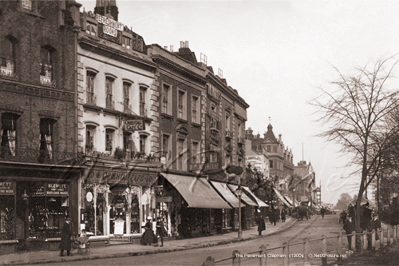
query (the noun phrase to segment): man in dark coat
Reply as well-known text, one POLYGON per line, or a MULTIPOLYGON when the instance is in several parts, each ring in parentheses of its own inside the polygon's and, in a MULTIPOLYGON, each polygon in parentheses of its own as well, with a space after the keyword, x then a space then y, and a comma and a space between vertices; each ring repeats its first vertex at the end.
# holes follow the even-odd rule
POLYGON ((284 208, 281 212, 281 216, 282 222, 285 222, 286 218, 286 211, 284 208))
POLYGON ((322 207, 320 212, 321 212, 322 219, 324 219, 325 211, 324 207, 322 207))
POLYGON ((165 234, 164 224, 161 218, 162 217, 157 217, 156 228, 156 236, 159 236, 161 241, 161 246, 159 247, 163 247, 163 237, 165 234))
POLYGON ((354 229, 354 225, 350 216, 349 218, 344 221, 344 225, 343 228, 345 231, 347 235, 348 245, 348 250, 351 250, 351 241, 352 239, 350 235, 354 229))
POLYGON ((258 226, 258 231, 260 237, 262 235, 262 231, 265 230, 266 230, 266 226, 263 218, 260 214, 256 220, 256 222, 258 226))
MULTIPOLYGON (((374 213, 373 214, 373 218, 371 222, 370 223, 369 232, 371 232, 374 228, 375 232, 375 240, 379 240, 379 235, 377 230, 380 228, 381 228, 381 222, 378 217, 378 214, 374 213)), ((372 248, 372 242, 371 235, 368 235, 368 249, 371 250, 372 248)))
POLYGON ((61 233, 61 240, 59 248, 60 248, 60 256, 64 256, 63 253, 64 250, 67 250, 67 256, 70 256, 71 246, 72 243, 71 240, 72 233, 71 220, 70 218, 67 218, 63 226, 61 233))

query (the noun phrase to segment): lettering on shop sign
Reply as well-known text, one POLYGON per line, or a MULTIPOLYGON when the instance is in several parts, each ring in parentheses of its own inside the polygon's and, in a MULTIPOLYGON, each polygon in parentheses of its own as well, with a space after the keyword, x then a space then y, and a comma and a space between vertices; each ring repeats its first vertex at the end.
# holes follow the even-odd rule
POLYGON ((45 194, 45 189, 44 185, 36 185, 31 188, 32 193, 30 193, 34 196, 44 196, 45 194))
POLYGON ((103 33, 114 37, 117 37, 117 31, 123 31, 124 26, 123 24, 112 19, 98 14, 96 14, 96 19, 99 23, 103 24, 103 33))
POLYGON ((157 177, 156 173, 143 173, 131 172, 129 176, 129 178, 130 184, 135 185, 144 186, 148 186, 152 184, 156 181, 157 177))
POLYGON ((67 184, 54 184, 48 183, 47 185, 46 194, 50 196, 50 195, 53 196, 68 196, 68 191, 67 184))
POLYGON ((133 131, 142 130, 144 129, 143 122, 142 120, 127 120, 125 121, 124 122, 124 129, 127 131, 133 131))
POLYGON ((0 195, 14 195, 14 186, 15 188, 14 184, 16 183, 10 181, 8 182, 0 182, 0 195))

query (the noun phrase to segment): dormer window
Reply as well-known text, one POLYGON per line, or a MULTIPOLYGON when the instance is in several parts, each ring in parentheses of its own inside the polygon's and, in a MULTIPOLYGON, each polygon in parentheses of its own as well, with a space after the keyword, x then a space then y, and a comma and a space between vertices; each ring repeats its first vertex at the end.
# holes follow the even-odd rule
POLYGON ((122 46, 128 48, 126 49, 130 49, 131 47, 131 38, 124 36, 122 36, 122 46))

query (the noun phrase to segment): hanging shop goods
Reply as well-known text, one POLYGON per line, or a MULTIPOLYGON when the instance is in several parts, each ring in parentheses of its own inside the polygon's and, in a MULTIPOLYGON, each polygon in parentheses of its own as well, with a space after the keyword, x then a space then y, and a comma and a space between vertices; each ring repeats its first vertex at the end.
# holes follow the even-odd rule
POLYGON ((155 208, 155 198, 152 187, 157 179, 157 172, 141 171, 115 170, 108 168, 94 168, 86 170, 82 178, 81 188, 81 206, 80 229, 93 233, 94 237, 119 237, 133 235, 142 233, 142 222, 146 222, 144 218, 150 215, 155 208))

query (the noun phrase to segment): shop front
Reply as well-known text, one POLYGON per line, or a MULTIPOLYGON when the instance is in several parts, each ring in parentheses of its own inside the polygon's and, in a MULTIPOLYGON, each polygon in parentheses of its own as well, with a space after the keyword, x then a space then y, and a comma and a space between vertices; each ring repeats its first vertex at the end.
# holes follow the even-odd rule
MULTIPOLYGON (((244 192, 246 187, 242 187, 241 199, 242 201, 245 205, 241 212, 242 220, 242 228, 244 229, 248 229, 254 225, 255 223, 255 212, 258 205, 255 200, 253 200, 244 192)), ((237 185, 229 184, 228 186, 230 189, 236 196, 238 199, 238 192, 239 188, 237 185)), ((238 209, 235 213, 238 222, 238 209)))
POLYGON ((153 214, 155 207, 154 185, 157 179, 157 175, 156 171, 144 171, 120 169, 119 170, 96 167, 86 171, 81 181, 80 231, 84 230, 93 234, 92 240, 112 240, 120 238, 125 238, 130 241, 132 237, 139 237, 142 233, 142 227, 145 223, 146 217, 153 214))
MULTIPOLYGON (((4 176, 0 176, 0 254, 5 254, 25 250, 42 250, 40 249, 54 250, 58 249, 59 242, 61 238, 61 230, 67 217, 73 218, 74 214, 72 210, 72 206, 77 200, 73 192, 77 178, 68 177, 67 179, 55 178, 43 178, 43 175, 38 173, 38 177, 4 176)), ((52 171, 53 176, 60 177, 56 171, 52 171)), ((30 174, 36 174, 33 170, 30 174)), ((49 170, 47 175, 52 172, 49 170)))
POLYGON ((218 234, 222 233, 223 223, 223 210, 231 210, 230 205, 216 192, 212 186, 206 179, 207 178, 172 174, 162 174, 163 177, 158 180, 158 185, 163 185, 163 197, 171 197, 170 201, 167 206, 169 216, 168 221, 171 235, 177 237, 194 237, 208 235, 218 234))

